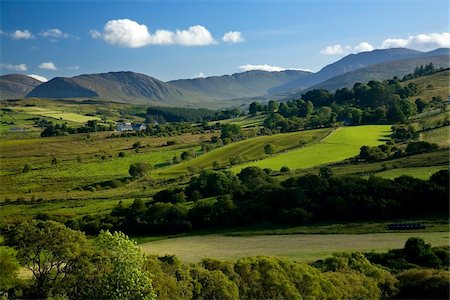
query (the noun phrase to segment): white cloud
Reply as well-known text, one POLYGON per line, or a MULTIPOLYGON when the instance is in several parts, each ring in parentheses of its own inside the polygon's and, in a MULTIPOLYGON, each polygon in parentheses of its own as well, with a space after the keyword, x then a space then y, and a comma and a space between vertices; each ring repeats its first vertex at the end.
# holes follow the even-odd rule
POLYGON ((110 44, 123 47, 136 48, 143 47, 149 45, 172 45, 195 46, 203 46, 216 43, 210 32, 204 27, 200 25, 192 26, 185 30, 176 30, 175 32, 167 30, 156 30, 154 34, 150 33, 146 25, 138 23, 129 19, 110 20, 105 24, 103 33, 96 30, 91 30, 90 33, 93 38, 97 39, 101 39, 110 44))
POLYGON ((67 67, 67 69, 72 70, 79 70, 80 69, 79 65, 73 65, 75 66, 71 66, 67 67))
POLYGON ((47 82, 48 80, 47 78, 39 75, 33 74, 27 74, 27 76, 28 76, 42 82, 47 82))
POLYGON ((420 34, 414 36, 412 35, 405 39, 399 38, 390 38, 383 41, 381 47, 379 47, 383 49, 388 48, 403 47, 418 50, 422 50, 426 51, 438 48, 450 47, 450 33, 446 32, 442 33, 420 34))
POLYGON ((194 76, 194 78, 204 78, 205 76, 203 72, 200 72, 200 73, 194 76))
POLYGON ((354 47, 354 49, 356 53, 363 52, 371 51, 375 49, 372 45, 367 42, 361 42, 361 43, 354 47))
POLYGON ((24 31, 19 30, 15 30, 11 35, 13 38, 17 40, 22 39, 30 39, 35 38, 29 30, 22 30, 24 31))
POLYGON ((335 45, 328 46, 320 51, 320 54, 325 55, 338 55, 346 53, 350 47, 349 45, 345 46, 343 46, 339 44, 335 44, 335 45))
POLYGON ((48 70, 57 70, 57 68, 54 63, 50 61, 51 62, 44 62, 40 64, 39 64, 38 68, 48 70))
POLYGON ((38 34, 46 38, 48 38, 52 41, 57 41, 61 39, 66 39, 70 38, 74 39, 78 39, 78 37, 74 36, 64 32, 57 28, 51 28, 53 29, 48 29, 38 34))
POLYGON ((328 55, 338 55, 371 51, 377 48, 377 49, 398 48, 397 47, 415 49, 413 50, 427 51, 439 48, 450 48, 450 32, 444 32, 442 33, 420 34, 416 35, 412 35, 407 38, 391 38, 385 39, 379 47, 375 47, 365 41, 360 43, 354 47, 348 46, 343 46, 339 44, 329 46, 321 50, 319 54, 328 55))
POLYGON ((14 71, 26 71, 28 69, 26 65, 27 64, 17 64, 19 65, 6 64, 2 63, 1 65, 0 63, 0 67, 3 69, 14 71))
POLYGON ((244 71, 249 71, 258 70, 270 72, 278 72, 288 70, 293 70, 310 72, 312 71, 308 69, 296 68, 287 68, 276 66, 271 66, 266 64, 262 65, 254 65, 249 64, 245 65, 239 66, 239 70, 244 71))
POLYGON ((231 31, 226 33, 225 33, 222 39, 224 42, 231 43, 240 43, 245 42, 245 40, 242 36, 241 32, 237 31, 231 31))

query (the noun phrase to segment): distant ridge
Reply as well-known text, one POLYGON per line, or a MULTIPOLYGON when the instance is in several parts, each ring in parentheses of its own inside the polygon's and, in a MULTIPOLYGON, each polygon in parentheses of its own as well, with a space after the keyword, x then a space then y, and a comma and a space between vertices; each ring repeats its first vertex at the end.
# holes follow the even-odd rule
POLYGON ((98 98, 104 100, 137 104, 159 104, 163 103, 167 105, 184 102, 188 103, 195 97, 187 92, 182 90, 149 76, 132 72, 108 72, 110 73, 90 74, 81 75, 70 78, 58 77, 40 85, 28 94, 27 97, 50 98, 98 98))
POLYGON ((304 71, 292 70, 273 72, 255 70, 241 73, 236 73, 231 75, 215 76, 203 78, 187 79, 176 80, 168 82, 172 85, 185 90, 204 95, 215 100, 221 100, 237 98, 252 97, 267 95, 272 88, 292 81, 301 79, 310 76, 314 73, 304 71))
POLYGON ((38 85, 42 84, 42 82, 35 79, 27 75, 19 74, 9 74, 7 75, 0 76, 0 99, 18 99, 23 98, 38 85))
POLYGON ((403 48, 391 48, 389 49, 378 49, 368 52, 363 52, 355 54, 350 54, 339 60, 322 68, 319 72, 315 73, 310 76, 276 87, 269 92, 274 93, 281 92, 291 89, 305 89, 314 86, 331 78, 362 68, 369 66, 386 62, 416 58, 431 57, 442 55, 449 55, 450 48, 441 48, 428 52, 424 52, 403 48))

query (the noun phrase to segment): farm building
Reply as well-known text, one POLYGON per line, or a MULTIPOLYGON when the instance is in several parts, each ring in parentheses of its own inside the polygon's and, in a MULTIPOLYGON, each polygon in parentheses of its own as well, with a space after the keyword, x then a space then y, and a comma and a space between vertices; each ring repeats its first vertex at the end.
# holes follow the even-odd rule
POLYGON ((118 131, 132 131, 133 129, 133 127, 131 123, 120 123, 116 125, 117 132, 118 131))
POLYGON ((132 129, 135 131, 142 131, 147 129, 147 126, 145 124, 139 123, 134 124, 132 125, 132 129))

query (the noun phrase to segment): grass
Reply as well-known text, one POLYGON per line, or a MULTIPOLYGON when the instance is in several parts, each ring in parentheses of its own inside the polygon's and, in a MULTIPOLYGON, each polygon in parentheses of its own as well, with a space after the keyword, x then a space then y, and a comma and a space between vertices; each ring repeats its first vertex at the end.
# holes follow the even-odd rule
POLYGON ((68 121, 76 123, 85 123, 90 120, 100 120, 100 118, 93 116, 87 116, 78 114, 71 112, 66 112, 47 108, 30 106, 31 107, 23 107, 17 106, 19 107, 8 107, 13 110, 26 113, 32 115, 47 117, 54 118, 54 119, 68 121))
POLYGON ((169 176, 178 176, 187 173, 190 166, 195 166, 201 169, 204 168, 211 168, 214 161, 216 161, 222 166, 227 166, 230 162, 230 158, 240 155, 243 159, 247 161, 261 158, 265 156, 264 150, 264 146, 270 143, 275 147, 275 151, 280 152, 299 147, 319 140, 323 138, 332 131, 329 129, 318 129, 316 130, 303 131, 269 136, 263 136, 249 139, 231 144, 214 150, 199 157, 162 170, 160 172, 156 172, 156 176, 166 177, 169 176))
POLYGON ((442 166, 417 167, 411 168, 399 168, 375 173, 374 175, 380 177, 389 179, 393 179, 400 176, 405 175, 411 176, 419 179, 428 180, 430 176, 437 172, 441 170, 445 170, 449 168, 447 164, 447 166, 440 165, 442 166))
POLYGON ((414 101, 418 98, 421 98, 427 101, 431 100, 433 96, 439 96, 443 99, 447 99, 449 92, 449 81, 450 71, 449 69, 427 76, 420 77, 411 80, 404 83, 405 85, 411 82, 413 82, 417 84, 419 88, 419 93, 411 98, 412 101, 414 101))
POLYGON ((141 244, 142 249, 149 254, 168 255, 175 255, 184 262, 197 262, 206 257, 231 260, 241 257, 263 255, 284 256, 295 260, 308 261, 321 259, 331 255, 336 252, 375 251, 384 251, 396 248, 402 248, 406 240, 412 236, 421 238, 434 246, 449 245, 449 235, 447 230, 446 232, 426 232, 422 233, 416 232, 357 234, 302 234, 280 235, 238 236, 226 236, 217 234, 201 236, 190 236, 159 240, 141 244))
MULTIPOLYGON (((240 126, 243 128, 251 127, 262 126, 264 121, 268 116, 269 115, 257 115, 255 116, 244 116, 236 118, 229 119, 218 121, 219 123, 224 124, 235 124, 240 126)), ((215 122, 210 122, 213 123, 217 123, 215 122)))
POLYGON ((55 216, 75 217, 80 218, 85 215, 100 214, 106 214, 110 212, 113 207, 117 205, 120 200, 126 205, 131 204, 135 199, 110 200, 88 199, 84 199, 82 200, 70 200, 48 201, 38 203, 16 204, 18 203, 3 204, 0 208, 0 216, 5 222, 9 219, 13 220, 28 219, 33 217, 39 213, 43 213, 55 216))
POLYGON ((340 128, 336 130, 322 141, 316 144, 284 153, 262 160, 249 163, 232 168, 232 171, 237 172, 246 167, 251 166, 257 166, 263 168, 269 168, 277 170, 284 166, 294 169, 303 168, 309 168, 320 165, 341 161, 359 154, 360 148, 364 145, 375 146, 383 143, 382 139, 390 134, 390 125, 366 125, 364 126, 346 127, 340 128))
POLYGON ((420 135, 420 139, 426 141, 438 144, 441 147, 446 147, 446 148, 450 147, 450 126, 446 126, 438 128, 422 132, 420 135))

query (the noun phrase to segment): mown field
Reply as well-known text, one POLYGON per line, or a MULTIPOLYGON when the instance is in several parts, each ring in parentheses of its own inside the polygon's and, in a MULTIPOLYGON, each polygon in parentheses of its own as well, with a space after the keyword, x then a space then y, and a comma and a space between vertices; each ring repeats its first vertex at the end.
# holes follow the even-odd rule
POLYGON ((263 255, 285 256, 298 261, 311 261, 327 257, 336 252, 375 251, 379 252, 397 248, 403 248, 405 241, 412 236, 423 238, 426 242, 436 246, 449 245, 449 235, 447 230, 446 232, 427 232, 423 233, 415 232, 359 234, 310 234, 247 236, 234 236, 214 235, 192 236, 167 239, 144 243, 140 245, 147 254, 175 255, 184 262, 197 262, 206 257, 231 260, 241 257, 263 255))
POLYGON ((270 168, 278 171, 281 167, 286 166, 292 169, 309 168, 320 165, 341 161, 359 154, 360 149, 362 145, 374 146, 382 144, 390 133, 390 125, 366 125, 360 126, 339 128, 323 140, 316 144, 277 155, 261 160, 245 164, 232 168, 232 171, 238 172, 242 169, 249 166, 257 166, 263 168, 270 168))
POLYGON ((212 151, 201 156, 185 162, 175 165, 154 173, 154 175, 163 177, 176 176, 188 173, 188 167, 195 166, 199 168, 212 168, 212 165, 216 160, 222 167, 230 164, 230 158, 240 155, 246 161, 267 157, 264 152, 264 146, 267 144, 272 144, 277 152, 281 152, 301 147, 318 141, 326 137, 333 129, 320 129, 282 134, 278 134, 270 136, 263 136, 249 139, 231 144, 212 151))
POLYGON ((41 107, 22 107, 9 107, 9 109, 20 112, 32 115, 52 118, 58 120, 68 121, 83 124, 90 120, 102 120, 98 117, 92 116, 87 116, 71 112, 66 112, 58 110, 49 109, 41 107))

